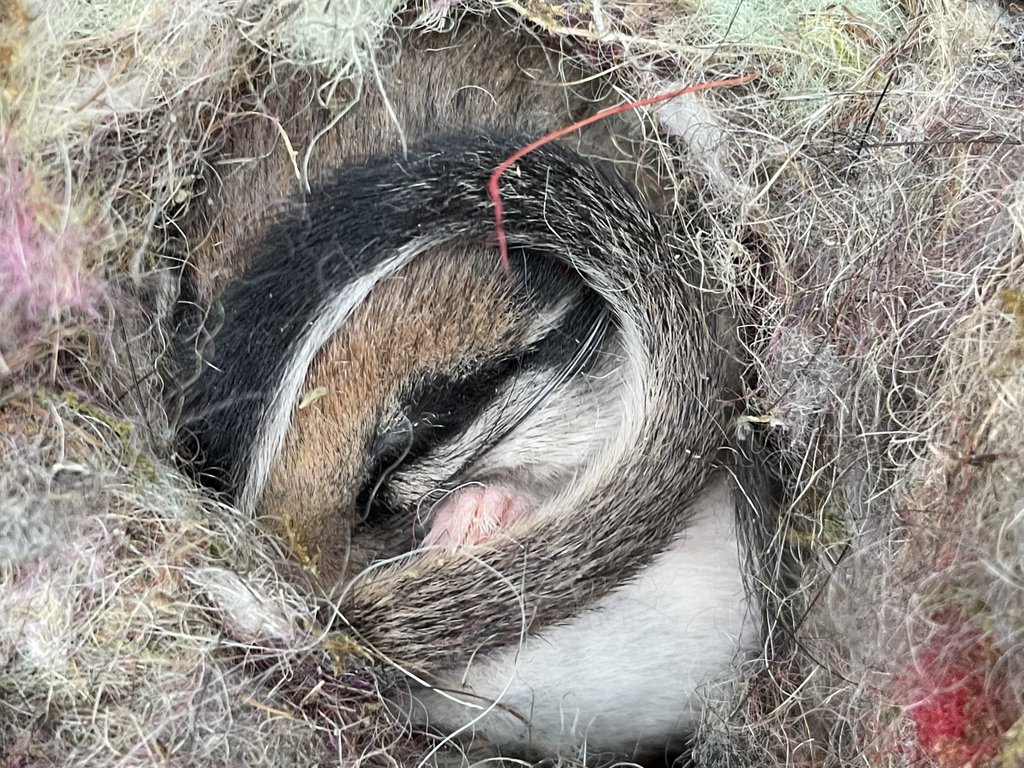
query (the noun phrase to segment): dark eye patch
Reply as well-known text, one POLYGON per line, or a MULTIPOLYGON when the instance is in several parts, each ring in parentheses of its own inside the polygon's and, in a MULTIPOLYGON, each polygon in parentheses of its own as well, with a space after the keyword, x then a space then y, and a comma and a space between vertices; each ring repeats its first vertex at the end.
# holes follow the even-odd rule
POLYGON ((400 416, 378 436, 371 447, 366 475, 368 479, 358 497, 359 508, 363 511, 363 522, 371 525, 386 518, 390 512, 378 498, 378 492, 390 473, 403 463, 414 461, 460 433, 471 423, 476 420, 509 379, 522 368, 522 357, 507 357, 486 364, 463 376, 438 371, 427 374, 418 381, 400 416))
POLYGON ((466 446, 465 455, 457 457, 452 476, 433 478, 439 487, 453 482, 516 429, 553 391, 589 366, 609 331, 610 316, 605 307, 584 303, 563 326, 554 328, 536 345, 518 355, 491 362, 462 377, 436 372, 421 379, 401 414, 377 438, 370 453, 365 483, 358 499, 362 525, 378 526, 390 522, 393 515, 404 510, 390 508, 394 501, 384 489, 390 476, 401 468, 414 466, 441 445, 458 442, 459 435, 480 418, 497 397, 507 398, 510 384, 525 372, 543 371, 542 384, 525 401, 520 399, 515 408, 500 411, 483 440, 466 446))
POLYGON ((461 368, 425 372, 413 381, 396 414, 384 420, 383 427, 368 450, 363 486, 357 498, 361 524, 376 528, 394 522, 394 516, 408 511, 408 496, 403 505, 388 489, 388 480, 397 472, 423 464, 440 446, 453 447, 469 426, 480 419, 498 396, 508 399, 522 375, 529 373, 530 389, 516 391, 515 406, 500 409, 483 439, 449 454, 449 476, 421 478, 427 487, 443 488, 458 481, 482 456, 504 440, 559 387, 588 367, 607 336, 612 318, 609 309, 595 293, 582 287, 576 273, 547 259, 514 259, 513 270, 527 317, 538 317, 567 301, 571 303, 540 338, 503 357, 470 361, 461 368))

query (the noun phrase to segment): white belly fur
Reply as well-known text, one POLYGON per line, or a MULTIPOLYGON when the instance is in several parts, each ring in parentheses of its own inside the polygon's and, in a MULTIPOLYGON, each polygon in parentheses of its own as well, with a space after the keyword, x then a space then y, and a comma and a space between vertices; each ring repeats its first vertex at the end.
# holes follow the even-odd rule
POLYGON ((659 556, 636 579, 602 599, 596 607, 570 622, 527 638, 520 648, 495 652, 445 676, 452 681, 445 694, 427 688, 416 691, 410 708, 413 721, 465 739, 471 736, 515 752, 574 753, 585 747, 588 752, 632 753, 638 747, 658 748, 693 726, 699 714, 701 684, 723 677, 741 649, 750 647, 757 634, 745 594, 735 527, 735 507, 726 480, 718 481, 695 504, 697 512, 691 524, 670 549, 659 556), (469 696, 452 695, 460 683, 469 696))

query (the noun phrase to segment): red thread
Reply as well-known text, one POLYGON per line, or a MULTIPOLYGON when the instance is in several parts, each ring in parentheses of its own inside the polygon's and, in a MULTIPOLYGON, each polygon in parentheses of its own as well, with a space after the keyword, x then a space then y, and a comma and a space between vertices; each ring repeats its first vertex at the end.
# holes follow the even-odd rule
POLYGON ((683 95, 721 87, 729 87, 748 83, 760 75, 756 71, 742 76, 706 82, 681 88, 655 96, 606 108, 584 119, 551 132, 518 150, 503 161, 491 175, 487 187, 488 195, 494 206, 495 229, 502 267, 506 272, 510 274, 507 240, 503 224, 503 209, 499 187, 500 176, 526 155, 549 142, 608 117, 625 111, 655 104, 683 95))
POLYGON ((1004 681, 994 673, 1001 651, 980 630, 956 616, 939 616, 934 619, 939 623, 935 635, 916 651, 915 664, 898 677, 898 685, 915 704, 906 711, 916 731, 919 758, 928 758, 942 768, 960 768, 986 765, 999 753, 1006 733, 1020 715, 1020 710, 1009 694, 1004 681))

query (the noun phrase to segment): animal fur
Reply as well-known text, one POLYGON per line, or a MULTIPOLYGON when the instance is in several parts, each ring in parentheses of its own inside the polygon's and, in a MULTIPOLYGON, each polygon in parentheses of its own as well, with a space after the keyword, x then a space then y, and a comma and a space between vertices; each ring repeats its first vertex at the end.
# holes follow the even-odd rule
MULTIPOLYGON (((430 82, 432 68, 475 70, 480 51, 492 52, 505 41, 480 34, 453 48, 430 39, 424 71, 410 70, 405 108, 436 138, 417 143, 409 131, 406 152, 360 157, 380 146, 344 120, 331 128, 337 168, 252 244, 248 231, 238 236, 250 267, 223 291, 223 313, 199 343, 205 359, 185 392, 183 427, 195 439, 206 472, 220 473, 241 507, 268 519, 298 561, 326 586, 337 584, 333 626, 347 629, 376 654, 424 678, 445 681, 457 667, 465 688, 519 714, 526 733, 489 730, 498 746, 542 753, 588 745, 595 753, 678 747, 694 719, 692 688, 729 665, 745 627, 737 538, 706 532, 731 529, 726 505, 693 503, 715 470, 725 438, 722 404, 730 390, 728 318, 701 280, 685 244, 625 184, 574 151, 556 146, 537 150, 511 168, 502 194, 516 267, 508 278, 501 274, 488 243, 494 227, 486 192, 487 176, 526 139, 448 133, 443 107, 462 91, 430 82), (593 608, 630 632, 630 604, 672 604, 671 619, 650 620, 651 647, 643 666, 621 665, 617 678, 625 690, 644 691, 648 707, 617 716, 599 687, 569 703, 577 688, 549 688, 558 665, 545 661, 532 686, 508 703, 499 684, 476 682, 491 650, 516 649, 527 635, 526 664, 537 641, 582 656, 576 664, 588 681, 610 673, 594 645, 600 622, 575 639, 558 639, 554 628, 593 608), (433 539, 420 535, 393 550, 380 541, 417 527, 414 510, 437 491, 458 497, 434 515, 446 515, 469 499, 469 514, 490 514, 481 498, 458 486, 483 481, 519 498, 525 519, 471 548, 407 557, 433 539), (404 423, 409 433, 405 454, 439 428, 456 429, 456 437, 413 459, 399 454, 393 476, 375 476, 404 423), (404 482, 420 489, 397 499, 400 513, 367 531, 365 488, 381 497, 404 482), (467 404, 468 381, 490 393, 474 423, 444 423, 467 404), (453 400, 450 409, 408 410, 426 395, 453 400), (702 597, 665 593, 685 572, 702 597), (601 598, 635 579, 644 586, 630 597, 601 598), (684 565, 689 558, 721 566, 698 572, 684 565), (667 696, 652 694, 671 673, 667 696), (683 658, 690 673, 673 675, 683 658), (541 689, 556 702, 541 706, 541 689), (643 574, 653 560, 658 577, 643 574)), ((497 75, 513 111, 532 99, 522 73, 497 75)), ((426 707, 432 725, 479 718, 443 716, 426 707)), ((498 676, 517 676, 515 657, 497 665, 498 676)), ((246 219, 250 211, 227 209, 218 214, 230 222, 246 219)), ((472 108, 463 104, 455 123, 472 122, 472 108)))
MULTIPOLYGON (((549 51, 554 81, 575 91, 599 72, 622 102, 725 76, 760 73, 743 88, 714 89, 623 118, 644 149, 665 157, 639 184, 700 213, 706 236, 688 241, 712 281, 732 296, 749 361, 738 437, 767 445, 763 463, 788 500, 760 514, 776 534, 754 550, 771 605, 762 653, 739 660, 722 682, 703 685, 691 763, 710 766, 1016 766, 1021 755, 1021 446, 1020 285, 1022 281, 1022 19, 1019 4, 1000 0, 823 3, 816 0, 626 4, 609 0, 586 4, 505 2, 485 20, 496 33, 516 26, 549 51)), ((163 388, 182 234, 191 253, 220 242, 191 240, 212 159, 232 157, 233 137, 257 129, 266 163, 217 165, 224 179, 260 166, 282 187, 250 207, 267 224, 318 159, 292 117, 311 102, 336 117, 359 95, 373 105, 389 71, 399 71, 393 3, 308 0, 8 0, 0 3, 1 287, 0 341, 0 756, 12 765, 171 765, 415 764, 462 756, 418 727, 396 731, 376 692, 397 676, 365 658, 351 635, 317 632, 317 607, 277 536, 184 477, 170 444, 176 415, 163 388)), ((409 9, 413 39, 485 8, 445 2, 409 9)), ((207 275, 217 293, 238 274, 207 275)), ((260 236, 258 220, 231 224, 260 236)), ((385 120, 380 135, 402 143, 385 120)))

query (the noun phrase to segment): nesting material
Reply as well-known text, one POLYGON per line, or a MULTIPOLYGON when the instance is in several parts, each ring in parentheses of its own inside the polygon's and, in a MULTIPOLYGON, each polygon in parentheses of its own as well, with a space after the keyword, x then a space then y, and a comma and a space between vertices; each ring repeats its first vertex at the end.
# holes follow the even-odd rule
MULTIPOLYGON (((772 632, 760 658, 740 660, 733 676, 708 686, 708 709, 694 744, 694 763, 718 766, 823 765, 1016 766, 1024 753, 1024 151, 1024 15, 1019 4, 800 0, 556 4, 507 2, 487 23, 527 24, 564 57, 613 79, 627 101, 680 85, 758 71, 748 87, 711 91, 636 113, 669 193, 704 212, 711 231, 695 247, 736 304, 749 357, 747 409, 734 427, 740 440, 761 445, 764 462, 785 487, 785 499, 768 510, 760 572, 770 596, 772 632)), ((187 480, 171 448, 175 401, 163 387, 177 265, 165 246, 196 193, 195 182, 231 120, 253 104, 238 93, 304 67, 321 68, 339 87, 316 95, 337 108, 394 55, 395 2, 302 0, 0 0, 0 753, 11 766, 382 764, 411 763, 443 746, 427 734, 410 733, 381 707, 378 689, 400 678, 375 678, 364 650, 344 636, 320 634, 311 598, 285 569, 278 543, 187 480)), ((406 17, 436 28, 486 6, 433 1, 406 17)))

